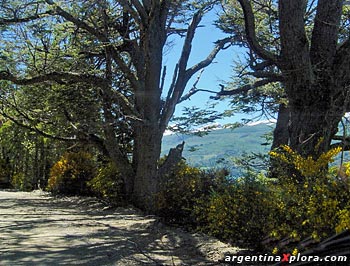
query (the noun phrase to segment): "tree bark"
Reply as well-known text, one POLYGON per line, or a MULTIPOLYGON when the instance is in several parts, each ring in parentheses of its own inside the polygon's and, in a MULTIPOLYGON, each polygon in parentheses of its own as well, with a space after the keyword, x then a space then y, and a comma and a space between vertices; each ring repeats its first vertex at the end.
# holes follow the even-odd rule
POLYGON ((282 145, 288 145, 289 143, 289 134, 288 130, 290 117, 290 111, 288 107, 284 104, 283 103, 279 105, 279 108, 277 120, 273 135, 273 142, 271 148, 272 150, 282 145))
POLYGON ((152 7, 152 16, 147 16, 148 23, 141 26, 140 51, 137 64, 137 74, 140 84, 135 90, 135 104, 137 111, 141 116, 142 122, 138 121, 134 123, 134 138, 133 167, 135 170, 135 176, 133 194, 134 203, 139 207, 147 211, 153 212, 156 208, 155 202, 155 198, 159 185, 158 162, 160 156, 162 133, 159 126, 161 105, 161 77, 163 49, 166 39, 166 14, 160 3, 154 3, 152 7))
POLYGON ((155 126, 139 126, 135 132, 134 155, 134 161, 135 177, 133 195, 133 200, 135 205, 147 211, 151 212, 156 210, 156 206, 155 197, 158 191, 160 182, 158 170, 158 162, 161 150, 161 136, 155 126))
POLYGON ((317 10, 314 27, 310 44, 306 34, 304 18, 307 1, 303 0, 280 0, 279 7, 281 50, 280 67, 285 79, 284 85, 289 102, 290 115, 289 138, 290 146, 296 151, 305 156, 311 155, 315 158, 329 149, 332 138, 337 131, 338 124, 344 114, 343 108, 344 100, 341 93, 342 88, 335 83, 332 70, 336 52, 337 37, 342 5, 340 0, 332 1, 318 0, 317 10))

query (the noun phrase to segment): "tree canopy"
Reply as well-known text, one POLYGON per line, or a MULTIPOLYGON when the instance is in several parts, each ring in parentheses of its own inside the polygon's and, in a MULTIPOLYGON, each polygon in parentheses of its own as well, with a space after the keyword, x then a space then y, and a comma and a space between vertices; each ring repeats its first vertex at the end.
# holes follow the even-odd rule
POLYGON ((44 136, 69 141, 77 141, 94 144, 106 155, 112 159, 123 174, 126 191, 141 208, 152 209, 154 203, 152 198, 158 188, 162 173, 177 161, 170 158, 158 168, 162 135, 174 113, 175 107, 184 95, 185 87, 192 76, 210 64, 220 50, 231 44, 231 37, 216 42, 211 53, 201 61, 191 66, 188 62, 196 29, 199 25, 203 16, 215 5, 217 1, 88 1, 72 1, 58 2, 47 0, 45 1, 10 1, 2 2, 0 15, 1 35, 1 67, 0 76, 2 88, 7 88, 2 91, 2 115, 19 125, 36 131, 44 136), (168 88, 163 87, 167 68, 162 62, 164 49, 171 34, 180 34, 184 37, 181 55, 172 75, 172 82, 168 88), (23 94, 30 93, 36 100, 26 103, 18 100, 23 94), (85 111, 81 112, 83 105, 85 111))
MULTIPOLYGON (((278 110, 278 118, 274 138, 274 147, 284 144, 289 144, 292 148, 305 155, 318 156, 329 149, 338 129, 338 125, 343 115, 348 111, 349 67, 349 4, 345 1, 308 1, 304 0, 258 1, 238 0, 240 1, 226 1, 224 7, 226 11, 219 24, 224 31, 233 34, 237 44, 245 47, 249 50, 247 64, 238 69, 241 86, 228 90, 222 90, 218 95, 236 95, 235 98, 244 103, 252 100, 256 103, 263 103, 264 110, 278 110), (320 142, 320 149, 314 150, 320 142), (274 104, 268 106, 269 101, 274 104)), ((347 141, 340 144, 347 149, 347 141)))

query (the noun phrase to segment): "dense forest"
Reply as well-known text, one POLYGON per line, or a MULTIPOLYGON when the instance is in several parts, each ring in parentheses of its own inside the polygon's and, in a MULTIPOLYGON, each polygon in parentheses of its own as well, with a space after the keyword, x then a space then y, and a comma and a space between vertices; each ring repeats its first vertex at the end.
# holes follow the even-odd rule
POLYGON ((0 187, 25 190, 44 189, 56 194, 77 195, 95 195, 115 205, 133 204, 146 212, 160 215, 169 222, 181 225, 193 230, 200 230, 239 245, 277 250, 310 236, 314 242, 350 228, 350 164, 343 155, 349 148, 348 125, 350 73, 350 4, 343 0, 255 0, 202 0, 198 1, 176 0, 103 0, 99 1, 79 0, 56 1, 52 0, 7 0, 0 3, 0 187), (162 135, 169 128, 191 134, 185 130, 190 125, 204 125, 236 112, 241 112, 276 119, 277 123, 268 141, 272 151, 262 155, 252 154, 238 160, 244 174, 233 179, 227 169, 216 168, 205 170, 188 165, 183 158, 184 142, 175 143, 166 156, 161 156, 162 135), (177 105, 202 92, 195 84, 190 88, 189 81, 213 63, 217 54, 230 47, 240 47, 246 51, 246 57, 232 68, 233 77, 215 91, 210 90, 213 101, 230 98, 229 111, 222 113, 208 110, 190 109, 181 118, 173 116, 177 105), (193 40, 203 18, 209 14, 216 17, 211 22, 227 36, 213 43, 213 49, 203 60, 190 64, 193 40), (170 41, 172 36, 178 36, 182 46, 174 69, 168 69, 164 61, 164 51, 171 48, 170 41), (341 156, 339 165, 330 165, 336 156, 341 156), (278 241, 286 238, 284 246, 275 246, 278 241), (265 169, 256 168, 257 160, 265 169), (169 75, 171 82, 167 85, 165 81, 169 75))

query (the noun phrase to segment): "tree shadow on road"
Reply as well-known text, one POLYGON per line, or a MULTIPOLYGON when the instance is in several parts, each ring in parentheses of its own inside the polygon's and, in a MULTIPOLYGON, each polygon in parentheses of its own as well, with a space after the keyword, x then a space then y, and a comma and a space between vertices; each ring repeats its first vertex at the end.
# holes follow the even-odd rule
POLYGON ((157 217, 145 216, 133 208, 105 209, 94 200, 78 200, 73 198, 57 199, 46 196, 21 198, 21 191, 17 198, 1 196, 0 201, 0 265, 33 265, 37 266, 44 265, 94 265, 98 266, 111 265, 218 265, 216 257, 226 246, 208 237, 187 233, 179 229, 167 227, 158 222, 157 217), (210 253, 211 259, 206 256, 205 251, 210 253), (211 249, 202 249, 206 244, 211 249))

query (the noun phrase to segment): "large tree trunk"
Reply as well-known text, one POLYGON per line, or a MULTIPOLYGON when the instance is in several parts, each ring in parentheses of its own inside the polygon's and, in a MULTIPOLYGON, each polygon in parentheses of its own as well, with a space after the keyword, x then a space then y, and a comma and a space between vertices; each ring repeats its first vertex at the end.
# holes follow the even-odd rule
POLYGON ((290 111, 288 107, 285 104, 281 103, 279 107, 277 121, 276 126, 273 133, 273 142, 271 148, 272 150, 282 145, 288 145, 289 143, 289 134, 288 130, 290 117, 290 111))
POLYGON ((311 106, 301 109, 297 107, 291 106, 291 121, 289 129, 290 135, 290 146, 301 155, 308 156, 310 155, 317 158, 323 153, 330 149, 331 142, 338 129, 338 125, 343 115, 343 113, 335 107, 324 110, 320 110, 317 106, 311 106))
POLYGON ((158 191, 159 187, 158 162, 161 150, 161 136, 159 131, 156 126, 149 125, 151 126, 142 126, 138 127, 135 133, 134 154, 134 166, 136 171, 134 183, 133 198, 134 203, 139 207, 147 211, 154 211, 156 207, 155 197, 158 191))
POLYGON ((337 86, 333 71, 337 48, 337 37, 341 14, 342 0, 329 1, 325 0, 318 0, 316 19, 312 34, 311 42, 309 42, 306 32, 304 18, 308 1, 302 0, 284 0, 279 2, 279 9, 281 44, 281 58, 279 65, 285 79, 284 85, 289 102, 290 115, 289 140, 291 148, 302 155, 317 157, 329 149, 333 137, 343 114, 344 99, 341 86, 337 86))
POLYGON ((311 156, 317 159, 323 153, 328 151, 331 145, 332 139, 338 130, 338 126, 344 114, 344 97, 339 97, 342 91, 331 79, 328 75, 321 75, 324 73, 315 73, 314 80, 306 78, 300 79, 291 75, 289 80, 285 83, 289 101, 290 120, 288 129, 289 135, 289 144, 293 150, 304 156, 311 156))
POLYGON ((156 208, 155 203, 155 196, 158 191, 159 178, 158 173, 158 162, 160 155, 162 134, 159 123, 160 121, 161 97, 161 77, 163 49, 166 39, 166 31, 165 29, 166 15, 159 2, 152 7, 154 13, 153 16, 148 18, 148 25, 142 25, 140 43, 141 51, 135 63, 137 70, 137 75, 140 81, 139 86, 135 91, 135 106, 143 121, 134 122, 134 139, 133 166, 135 173, 133 196, 134 203, 139 207, 150 212, 154 212, 156 208))

